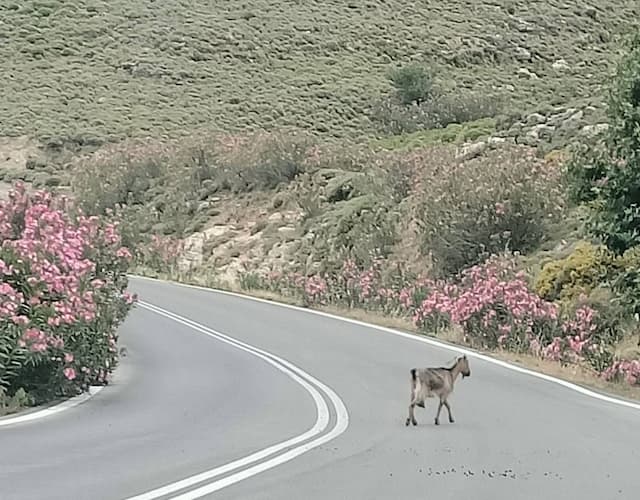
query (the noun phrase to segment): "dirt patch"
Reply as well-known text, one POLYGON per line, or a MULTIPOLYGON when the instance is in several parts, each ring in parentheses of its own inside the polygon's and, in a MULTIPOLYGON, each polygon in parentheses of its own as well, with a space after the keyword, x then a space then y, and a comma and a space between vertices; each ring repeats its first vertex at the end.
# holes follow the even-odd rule
POLYGON ((40 149, 38 143, 27 136, 20 136, 18 137, 0 137, 0 198, 5 200, 12 185, 11 179, 15 174, 27 170, 27 161, 40 156, 40 149))
POLYGON ((26 169, 27 160, 40 156, 40 151, 38 143, 26 136, 20 136, 18 137, 0 137, 0 170, 11 171, 17 171, 26 169))

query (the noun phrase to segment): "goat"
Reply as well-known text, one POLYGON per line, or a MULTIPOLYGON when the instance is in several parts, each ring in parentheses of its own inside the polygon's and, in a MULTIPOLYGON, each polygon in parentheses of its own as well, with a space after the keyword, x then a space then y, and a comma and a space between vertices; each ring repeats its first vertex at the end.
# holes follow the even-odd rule
POLYGON ((416 427, 417 423, 414 414, 415 405, 425 409, 425 399, 431 397, 439 396, 439 404, 435 420, 435 425, 439 425, 439 421, 440 411, 444 405, 447 409, 450 423, 454 423, 454 419, 452 415, 450 406, 447 399, 453 390, 455 381, 460 373, 463 378, 471 375, 468 358, 464 355, 456 358, 455 362, 451 367, 427 368, 414 368, 410 370, 411 376, 411 395, 409 409, 409 416, 406 421, 406 427, 411 423, 416 427))

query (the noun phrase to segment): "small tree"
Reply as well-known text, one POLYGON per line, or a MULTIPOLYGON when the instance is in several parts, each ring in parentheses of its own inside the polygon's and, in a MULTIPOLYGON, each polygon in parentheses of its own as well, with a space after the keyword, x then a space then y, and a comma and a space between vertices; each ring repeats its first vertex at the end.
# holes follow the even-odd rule
POLYGON ((587 147, 577 154, 568 169, 568 175, 571 186, 570 193, 575 201, 588 203, 590 208, 589 229, 616 253, 620 253, 640 243, 640 31, 631 40, 628 51, 619 64, 614 82, 610 92, 608 105, 609 125, 605 142, 599 145, 587 147))
POLYGON ((416 104, 418 105, 429 100, 433 97, 433 80, 426 70, 421 66, 415 64, 411 64, 401 68, 390 71, 389 77, 396 90, 398 99, 405 105, 416 104))

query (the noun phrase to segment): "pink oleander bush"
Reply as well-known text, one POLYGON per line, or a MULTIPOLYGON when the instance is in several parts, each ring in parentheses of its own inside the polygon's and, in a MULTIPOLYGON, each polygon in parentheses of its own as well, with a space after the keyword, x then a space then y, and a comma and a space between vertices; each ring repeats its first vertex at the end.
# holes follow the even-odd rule
POLYGON ((631 385, 640 384, 640 360, 617 360, 601 374, 607 380, 611 380, 624 381, 631 385))
POLYGON ((612 363, 612 355, 609 348, 614 340, 610 332, 610 319, 582 299, 572 310, 562 312, 555 303, 544 300, 532 291, 522 272, 517 272, 514 260, 494 256, 484 263, 463 271, 458 282, 437 287, 417 308, 414 317, 415 324, 422 329, 443 317, 461 328, 466 341, 472 345, 487 349, 502 348, 519 352, 528 352, 547 359, 564 363, 587 363, 600 373, 612 363))
POLYGON ((93 384, 105 384, 117 362, 117 328, 124 319, 136 298, 127 293, 127 270, 132 257, 130 251, 121 245, 118 223, 85 216, 63 197, 55 197, 45 191, 28 194, 19 183, 10 194, 8 201, 0 202, 0 346, 0 389, 10 396, 20 389, 24 390, 36 401, 58 396, 78 393, 93 384))
POLYGON ((454 326, 462 330, 466 343, 484 349, 503 349, 531 354, 560 363, 579 363, 590 367, 607 378, 638 382, 636 362, 613 361, 612 347, 619 335, 617 322, 583 296, 569 309, 562 309, 555 303, 543 299, 534 292, 523 273, 517 271, 515 260, 502 256, 493 256, 485 262, 462 271, 454 280, 435 280, 424 277, 397 275, 392 277, 384 271, 381 260, 376 261, 368 268, 360 269, 351 261, 346 261, 340 272, 330 275, 317 275, 305 276, 299 273, 247 273, 241 282, 245 289, 266 289, 279 294, 300 298, 307 305, 335 305, 376 310, 386 314, 410 319, 420 331, 435 334, 444 329, 454 326))

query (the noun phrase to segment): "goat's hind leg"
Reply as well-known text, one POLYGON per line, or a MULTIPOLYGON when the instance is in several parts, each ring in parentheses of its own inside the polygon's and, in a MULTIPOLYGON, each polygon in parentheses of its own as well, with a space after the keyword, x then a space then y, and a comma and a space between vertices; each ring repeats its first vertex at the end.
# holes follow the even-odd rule
POLYGON ((417 404, 412 401, 410 405, 409 406, 409 415, 406 421, 405 425, 408 426, 411 422, 415 427, 417 424, 417 422, 415 418, 414 411, 415 405, 417 404))
POLYGON ((411 423, 415 426, 418 424, 415 418, 415 406, 420 406, 424 407, 424 401, 419 399, 418 398, 417 390, 412 393, 411 401, 409 407, 409 415, 406 421, 406 427, 411 423))
MULTIPOLYGON (((415 418, 414 411, 416 405, 424 407, 424 402, 417 399, 418 393, 418 389, 416 381, 414 376, 411 382, 410 402, 409 409, 409 415, 404 426, 409 426, 410 422, 415 426, 418 424, 415 418)), ((412 370, 412 376, 414 373, 412 370)))

